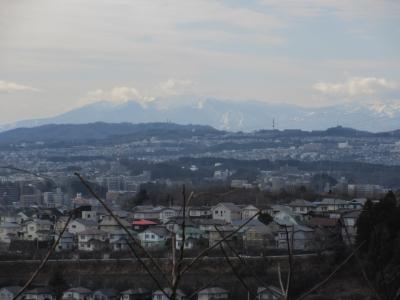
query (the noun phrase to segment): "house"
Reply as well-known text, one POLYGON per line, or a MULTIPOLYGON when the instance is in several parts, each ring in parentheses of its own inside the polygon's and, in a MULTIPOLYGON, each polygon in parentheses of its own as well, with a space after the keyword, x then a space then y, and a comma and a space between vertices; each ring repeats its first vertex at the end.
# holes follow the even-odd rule
POLYGON ((296 199, 288 204, 288 206, 292 208, 293 213, 300 214, 305 215, 303 214, 307 214, 311 211, 315 210, 315 206, 313 203, 306 200, 300 199, 296 199))
POLYGON ((179 213, 180 212, 173 208, 163 208, 165 209, 161 209, 159 219, 162 223, 165 223, 169 221, 170 219, 175 217, 178 216, 179 213))
POLYGON ((241 210, 241 219, 243 220, 247 220, 251 218, 256 215, 259 211, 260 210, 256 207, 252 205, 249 205, 245 207, 241 210))
POLYGON ((78 249, 84 251, 92 251, 101 250, 107 247, 107 245, 108 233, 104 231, 97 229, 89 229, 78 233, 78 249))
POLYGON ((257 300, 284 300, 285 298, 283 293, 282 290, 274 286, 269 286, 267 287, 258 287, 257 292, 257 300))
POLYGON ((201 206, 197 207, 190 207, 188 211, 188 214, 190 218, 211 218, 212 216, 212 211, 211 207, 205 206, 201 206))
POLYGON ((73 234, 69 232, 65 231, 61 237, 59 242, 55 250, 58 252, 63 251, 69 251, 73 249, 74 245, 74 234, 73 234))
POLYGON ((215 226, 220 226, 227 225, 227 224, 224 220, 206 219, 194 219, 196 220, 192 220, 195 225, 198 226, 199 229, 207 234, 210 231, 215 231, 215 226))
POLYGON ((325 198, 320 202, 315 202, 316 206, 316 211, 325 212, 330 212, 335 211, 340 209, 344 209, 348 208, 348 204, 349 205, 347 201, 341 199, 331 198, 325 198))
POLYGON ((220 203, 213 207, 212 210, 213 214, 212 218, 218 220, 223 220, 228 223, 230 223, 234 220, 240 220, 241 218, 241 211, 240 207, 232 203, 226 202, 222 203, 220 203))
MULTIPOLYGON (((121 227, 114 218, 110 215, 107 215, 103 216, 99 223, 99 229, 107 232, 111 232, 120 229, 121 227)), ((130 225, 128 221, 124 219, 119 218, 119 221, 126 227, 130 227, 130 225)))
POLYGON ((289 215, 292 215, 293 213, 293 211, 291 207, 283 205, 272 205, 272 206, 266 209, 267 213, 273 217, 277 214, 281 212, 283 212, 289 215))
POLYGON ((135 289, 130 289, 122 292, 120 298, 120 300, 150 300, 152 299, 152 295, 150 291, 146 289, 142 288, 137 288, 135 289))
POLYGON ((62 296, 62 300, 92 300, 92 291, 89 289, 82 287, 73 287, 75 288, 71 288, 65 291, 64 292, 62 296))
MULTIPOLYGON (((230 225, 224 225, 222 226, 217 226, 218 230, 214 227, 215 228, 209 230, 208 235, 209 242, 209 246, 211 246, 217 243, 223 239, 225 237, 232 234, 236 229, 234 226, 230 225)), ((233 241, 237 239, 237 235, 233 234, 233 235, 228 237, 226 240, 229 241, 233 241)))
POLYGON ((348 202, 348 209, 355 210, 359 210, 363 209, 364 206, 367 200, 366 198, 355 198, 348 202))
POLYGON ((185 225, 187 227, 199 227, 197 226, 196 222, 201 219, 192 220, 191 218, 187 218, 183 219, 183 217, 175 217, 171 219, 166 223, 164 225, 168 230, 174 233, 176 233, 182 229, 183 222, 185 225))
POLYGON ((229 292, 226 290, 220 287, 209 287, 211 288, 206 288, 199 291, 197 295, 198 295, 198 300, 211 300, 224 299, 228 299, 229 297, 229 292))
MULTIPOLYGON (((129 250, 128 241, 129 243, 130 238, 127 232, 121 228, 113 231, 109 232, 109 242, 112 250, 115 251, 125 251, 129 250)), ((132 236, 136 236, 136 232, 129 230, 132 236)))
POLYGON ((243 233, 243 243, 245 248, 263 249, 264 248, 276 248, 275 238, 270 226, 264 225, 262 226, 255 226, 247 228, 243 233))
POLYGON ((135 220, 140 219, 160 220, 160 215, 161 211, 165 208, 163 206, 159 206, 155 207, 151 206, 136 206, 133 212, 133 216, 135 220))
POLYGON ((92 229, 98 228, 98 224, 96 221, 78 218, 76 219, 71 221, 68 225, 68 232, 75 234, 77 234, 87 230, 92 229))
POLYGON ((357 228, 357 222, 358 218, 361 213, 361 210, 354 210, 356 211, 352 211, 344 213, 343 213, 341 217, 342 227, 341 233, 343 241, 347 244, 353 244, 356 242, 357 228))
MULTIPOLYGON (((7 286, 9 287, 4 287, 0 289, 0 300, 13 300, 14 298, 19 292, 22 288, 23 287, 17 286, 7 286)), ((23 294, 16 299, 16 300, 20 300, 23 298, 23 294)))
POLYGON ((294 218, 296 217, 291 213, 291 209, 290 211, 286 211, 282 210, 274 214, 273 218, 274 222, 275 222, 283 226, 285 225, 286 226, 298 225, 298 221, 294 218))
POLYGON ((24 294, 24 300, 56 300, 56 296, 54 292, 54 291, 47 287, 39 287, 26 291, 24 294))
POLYGON ((20 233, 21 238, 27 240, 49 241, 53 238, 54 230, 54 226, 52 221, 39 219, 35 219, 31 221, 28 221, 22 225, 22 230, 20 233))
POLYGON ((31 220, 31 218, 29 214, 25 212, 22 211, 17 214, 17 220, 19 221, 16 221, 20 224, 24 223, 30 220, 31 220))
POLYGON ((89 211, 84 210, 86 211, 82 211, 82 219, 86 220, 90 220, 96 222, 98 222, 99 217, 98 219, 97 211, 87 210, 89 211))
POLYGON ((92 300, 119 300, 119 292, 114 289, 100 289, 93 292, 92 296, 92 300))
POLYGON ((292 249, 297 250, 309 250, 314 249, 314 229, 306 226, 300 225, 295 225, 291 226, 286 226, 288 227, 281 226, 281 229, 277 231, 276 241, 277 243, 277 248, 284 249, 288 248, 287 242, 288 238, 292 249), (286 231, 287 228, 287 233, 286 231))
POLYGON ((170 236, 169 232, 166 228, 162 227, 151 227, 138 234, 138 238, 143 246, 146 247, 161 247, 165 246, 167 240, 170 236))
POLYGON ((11 241, 12 240, 17 238, 18 236, 18 232, 20 231, 21 227, 19 224, 15 223, 7 222, 2 222, 4 223, 0 223, 0 242, 3 242, 9 244, 11 241))
MULTIPOLYGON (((203 232, 199 229, 194 227, 186 227, 185 230, 185 238, 184 249, 193 249, 197 243, 202 237, 203 236, 203 232)), ((176 238, 175 242, 177 250, 181 248, 183 238, 182 234, 182 230, 179 230, 176 234, 176 238)))
POLYGON ((153 292, 152 296, 152 300, 185 300, 186 298, 186 296, 181 289, 177 289, 176 293, 176 297, 175 299, 171 299, 172 293, 172 289, 168 288, 164 288, 163 291, 159 290, 153 292), (168 297, 165 295, 166 293, 168 296, 168 297))

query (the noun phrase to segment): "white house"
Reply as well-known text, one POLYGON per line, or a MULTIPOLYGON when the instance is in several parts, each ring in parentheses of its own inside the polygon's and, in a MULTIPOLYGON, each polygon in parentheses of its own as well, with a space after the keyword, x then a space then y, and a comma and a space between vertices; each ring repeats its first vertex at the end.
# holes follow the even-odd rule
POLYGON ((194 218, 211 218, 212 216, 212 208, 207 206, 202 206, 198 207, 190 207, 188 211, 188 213, 189 217, 194 218))
POLYGON ((335 211, 340 209, 344 209, 348 208, 349 204, 347 201, 341 199, 329 198, 325 198, 320 202, 316 203, 317 209, 315 210, 322 212, 330 212, 335 211))
POLYGON ((77 234, 86 230, 93 229, 98 227, 98 223, 96 221, 78 218, 76 219, 71 221, 68 225, 68 232, 75 234, 77 234))
POLYGON ((73 287, 75 288, 71 288, 65 291, 64 292, 62 296, 62 300, 92 300, 92 291, 89 289, 82 287, 73 287))
POLYGON ((172 218, 176 217, 178 214, 180 212, 173 208, 165 208, 160 211, 160 215, 159 218, 162 223, 166 223, 167 222, 172 218))
POLYGON ((48 220, 34 219, 36 220, 29 221, 23 224, 22 227, 21 235, 22 239, 28 240, 32 240, 47 241, 52 239, 53 238, 54 230, 54 226, 52 222, 48 220))
POLYGON ((306 214, 310 212, 311 211, 315 210, 316 207, 315 206, 312 202, 302 199, 297 199, 291 202, 290 202, 288 206, 292 208, 293 212, 297 214, 306 214))
POLYGON ((56 300, 56 296, 54 292, 50 289, 46 287, 39 287, 26 291, 24 294, 24 300, 56 300))
POLYGON ((213 214, 213 219, 227 221, 225 222, 230 223, 234 220, 240 220, 241 218, 241 211, 240 207, 232 203, 224 202, 225 203, 220 203, 215 206, 212 208, 213 214))
POLYGON ((160 247, 164 246, 167 240, 170 236, 170 234, 166 228, 162 227, 151 227, 138 234, 138 238, 143 246, 146 247, 160 247))
POLYGON ((18 237, 18 232, 20 231, 21 227, 20 225, 16 223, 4 222, 5 223, 0 223, 0 241, 6 243, 10 243, 11 241, 12 240, 18 237))
POLYGON ((241 212, 241 219, 243 220, 247 220, 251 218, 259 212, 259 209, 256 207, 252 205, 247 205, 249 206, 244 207, 241 212))
POLYGON ((226 290, 220 287, 209 287, 211 288, 206 288, 199 291, 198 294, 198 300, 210 300, 225 299, 229 299, 229 292, 226 290))

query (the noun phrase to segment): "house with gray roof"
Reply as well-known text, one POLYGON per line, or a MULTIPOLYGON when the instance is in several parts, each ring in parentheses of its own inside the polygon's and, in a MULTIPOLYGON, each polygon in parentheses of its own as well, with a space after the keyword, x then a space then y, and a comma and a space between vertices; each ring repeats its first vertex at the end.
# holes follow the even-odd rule
POLYGON ((206 288, 199 291, 197 295, 198 295, 198 300, 210 300, 225 299, 229 299, 229 292, 226 290, 220 287, 209 287, 211 288, 206 288))
POLYGON ((38 288, 34 288, 27 291, 22 295, 24 295, 23 299, 26 300, 56 300, 56 296, 53 290, 47 287, 36 287, 38 288))
POLYGON ((293 250, 311 250, 315 248, 314 237, 314 229, 306 226, 300 225, 294 225, 292 226, 285 226, 281 226, 280 230, 276 231, 276 236, 277 248, 284 249, 288 249, 287 240, 290 244, 293 250))
POLYGON ((296 199, 288 204, 288 206, 292 208, 294 214, 301 214, 303 215, 308 213, 316 209, 316 205, 311 202, 303 199, 296 199))
POLYGON ((91 290, 84 287, 74 287, 64 291, 64 292, 61 299, 64 300, 92 300, 92 292, 91 290))

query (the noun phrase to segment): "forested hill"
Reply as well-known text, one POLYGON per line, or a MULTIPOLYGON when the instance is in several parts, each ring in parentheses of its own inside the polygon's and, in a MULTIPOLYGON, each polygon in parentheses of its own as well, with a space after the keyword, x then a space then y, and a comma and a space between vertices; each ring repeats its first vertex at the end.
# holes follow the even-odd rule
POLYGON ((108 140, 109 143, 117 143, 131 140, 144 139, 153 137, 158 138, 176 138, 180 137, 214 135, 224 133, 209 126, 195 125, 181 125, 170 123, 145 123, 141 124, 121 123, 108 123, 96 122, 98 123, 78 124, 54 124, 46 125, 30 128, 19 128, 0 133, 0 144, 4 145, 7 144, 29 142, 53 142, 76 143, 81 143, 102 140, 108 140))
POLYGON ((55 124, 45 125, 29 128, 18 128, 3 132, 0 132, 0 146, 7 146, 13 144, 42 142, 48 144, 81 144, 105 141, 109 144, 115 144, 152 138, 180 140, 180 138, 197 137, 205 138, 210 137, 245 138, 259 136, 260 138, 283 137, 327 137, 368 138, 391 137, 400 138, 400 130, 388 132, 374 133, 338 126, 324 130, 306 131, 293 129, 285 130, 263 130, 251 132, 230 132, 218 130, 210 126, 202 125, 183 125, 172 123, 141 123, 137 124, 127 123, 113 123, 95 122, 97 123, 77 124, 55 124))

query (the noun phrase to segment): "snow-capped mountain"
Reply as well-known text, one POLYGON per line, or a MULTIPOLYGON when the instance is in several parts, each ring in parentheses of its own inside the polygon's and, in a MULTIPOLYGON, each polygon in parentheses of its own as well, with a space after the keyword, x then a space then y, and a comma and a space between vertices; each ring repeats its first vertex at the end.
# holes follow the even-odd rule
POLYGON ((394 130, 400 128, 400 103, 373 103, 369 105, 351 104, 314 108, 309 108, 286 104, 271 104, 255 101, 227 101, 209 98, 195 101, 193 99, 177 103, 173 101, 169 102, 164 99, 157 99, 143 105, 133 100, 117 104, 106 101, 96 102, 47 119, 27 120, 3 126, 3 130, 19 127, 30 127, 47 124, 80 124, 100 121, 113 123, 120 122, 142 123, 151 122, 164 122, 168 121, 180 124, 189 124, 210 125, 218 129, 237 131, 250 131, 260 129, 270 129, 274 120, 275 128, 282 129, 294 129, 313 130, 324 129, 338 125, 374 132, 394 130))

